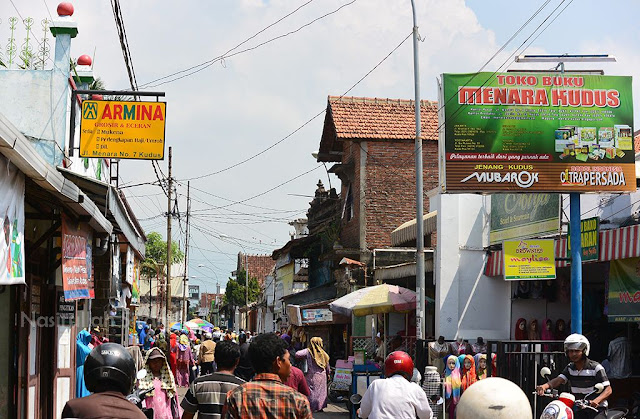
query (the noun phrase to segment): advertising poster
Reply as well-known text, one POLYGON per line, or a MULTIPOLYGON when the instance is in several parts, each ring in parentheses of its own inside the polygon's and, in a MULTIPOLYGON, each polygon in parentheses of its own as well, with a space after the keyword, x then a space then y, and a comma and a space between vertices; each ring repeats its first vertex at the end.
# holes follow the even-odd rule
POLYGON ((640 258, 631 258, 619 260, 611 260, 610 265, 608 292, 608 318, 610 322, 640 322, 640 258))
POLYGON ((505 280, 535 280, 556 279, 555 260, 555 249, 554 240, 515 240, 503 242, 504 261, 505 267, 504 272, 505 280))
POLYGON ((97 158, 108 158, 150 160, 162 160, 164 156, 166 110, 166 103, 162 102, 101 101, 91 100, 84 100, 82 106, 80 137, 80 157, 97 158))
POLYGON ((632 77, 549 73, 484 73, 444 74, 442 98, 444 102, 444 166, 445 188, 447 192, 486 192, 501 191, 570 193, 575 192, 630 192, 636 189, 634 163, 632 77))
POLYGON ((139 306, 140 296, 139 284, 140 276, 140 262, 138 258, 134 258, 133 263, 133 280, 131 293, 132 293, 130 305, 133 306, 139 306))
POLYGON ((520 239, 558 232, 560 225, 560 196, 556 194, 532 194, 491 194, 490 239, 490 244, 496 244, 506 240, 520 239))
POLYGON ((64 295, 65 300, 68 301, 80 299, 91 298, 90 291, 90 284, 92 249, 92 231, 87 223, 76 222, 62 214, 62 275, 64 295))
MULTIPOLYGON (((583 262, 599 260, 599 217, 593 217, 581 221, 581 236, 582 258, 583 262)), ((570 225, 569 226, 567 237, 567 252, 569 255, 571 250, 570 225)))
POLYGON ((24 207, 25 185, 24 174, 4 156, 0 154, 0 197, 0 219, 2 226, 0 241, 0 285, 26 284, 25 279, 24 254, 24 207))

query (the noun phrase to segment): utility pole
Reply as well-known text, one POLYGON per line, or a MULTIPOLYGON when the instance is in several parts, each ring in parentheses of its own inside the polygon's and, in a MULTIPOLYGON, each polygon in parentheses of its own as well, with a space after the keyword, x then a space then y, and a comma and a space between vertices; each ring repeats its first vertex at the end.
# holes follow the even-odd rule
POLYGON ((187 203, 186 226, 185 251, 185 263, 184 270, 183 289, 182 312, 182 324, 184 325, 186 318, 187 313, 186 294, 187 283, 188 253, 189 231, 189 224, 190 202, 190 181, 188 181, 187 190, 187 203))
POLYGON ((170 332, 169 317, 171 302, 171 242, 172 232, 171 227, 172 207, 171 209, 172 201, 172 147, 169 147, 168 168, 168 189, 167 194, 168 198, 167 225, 167 251, 166 262, 167 266, 166 273, 166 296, 165 319, 165 328, 167 336, 167 340, 168 342, 170 332))

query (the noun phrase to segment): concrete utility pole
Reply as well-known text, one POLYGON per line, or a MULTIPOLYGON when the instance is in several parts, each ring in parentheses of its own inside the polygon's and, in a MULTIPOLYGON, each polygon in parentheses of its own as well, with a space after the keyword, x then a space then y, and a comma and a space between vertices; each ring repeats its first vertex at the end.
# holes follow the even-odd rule
POLYGON ((169 319, 171 300, 171 243, 172 232, 171 227, 172 207, 171 209, 172 201, 172 147, 169 147, 168 168, 168 189, 167 193, 168 199, 167 224, 167 252, 166 261, 167 265, 166 286, 166 296, 165 319, 165 328, 167 336, 167 342, 168 342, 170 332, 169 319))
POLYGON ((414 72, 415 114, 415 160, 416 182, 416 291, 418 302, 416 309, 416 340, 424 339, 425 335, 425 285, 424 232, 423 212, 424 198, 423 175, 423 158, 421 132, 421 105, 420 94, 419 71, 418 44, 418 30, 415 5, 414 0, 411 1, 413 16, 413 38, 414 72))
POLYGON ((190 202, 190 181, 188 181, 187 192, 187 203, 186 226, 185 251, 185 260, 184 273, 183 288, 182 311, 182 319, 181 319, 183 326, 185 322, 187 314, 187 306, 186 293, 187 283, 188 253, 189 231, 189 224, 190 202))

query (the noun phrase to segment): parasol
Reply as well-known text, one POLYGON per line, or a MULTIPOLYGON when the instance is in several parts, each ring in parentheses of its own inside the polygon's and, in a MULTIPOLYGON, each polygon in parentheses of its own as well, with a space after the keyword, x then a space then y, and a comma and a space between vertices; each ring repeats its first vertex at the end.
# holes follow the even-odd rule
POLYGON ((401 313, 408 312, 416 309, 416 292, 399 286, 384 284, 380 285, 363 288, 348 294, 330 303, 329 307, 332 312, 347 316, 363 316, 374 314, 396 312, 401 313))

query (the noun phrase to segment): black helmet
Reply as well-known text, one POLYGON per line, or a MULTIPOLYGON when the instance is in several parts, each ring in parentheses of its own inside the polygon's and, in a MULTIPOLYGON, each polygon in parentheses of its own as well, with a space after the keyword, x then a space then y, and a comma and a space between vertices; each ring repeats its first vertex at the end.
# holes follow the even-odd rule
POLYGON ((115 343, 105 343, 94 347, 87 357, 84 366, 84 375, 86 387, 89 391, 94 393, 99 391, 103 387, 99 384, 105 384, 109 383, 111 388, 115 386, 124 395, 128 395, 133 387, 134 382, 136 375, 136 368, 134 360, 127 350, 122 345, 115 343))

